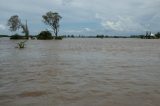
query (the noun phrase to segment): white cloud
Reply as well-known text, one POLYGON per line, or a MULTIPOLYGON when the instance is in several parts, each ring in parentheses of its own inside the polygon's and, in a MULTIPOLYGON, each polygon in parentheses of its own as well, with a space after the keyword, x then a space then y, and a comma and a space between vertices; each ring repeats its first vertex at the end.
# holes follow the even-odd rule
POLYGON ((127 31, 125 32, 129 31, 133 32, 134 31, 144 31, 145 29, 145 28, 133 19, 132 18, 128 16, 129 17, 124 17, 118 16, 116 20, 102 20, 101 24, 104 28, 116 31, 127 31))
POLYGON ((89 35, 90 33, 94 34, 92 33, 96 34, 95 33, 92 29, 88 28, 82 28, 80 29, 76 29, 66 30, 62 33, 66 34, 64 33, 72 34, 76 34, 76 35, 80 34, 84 34, 89 35))
POLYGON ((70 34, 72 34, 77 33, 75 34, 83 32, 83 30, 66 30, 64 31, 70 34))
POLYGON ((93 31, 89 28, 84 28, 84 30, 90 32, 88 31, 93 31))
POLYGON ((1 30, 5 30, 6 28, 4 25, 0 24, 0 28, 1 30))

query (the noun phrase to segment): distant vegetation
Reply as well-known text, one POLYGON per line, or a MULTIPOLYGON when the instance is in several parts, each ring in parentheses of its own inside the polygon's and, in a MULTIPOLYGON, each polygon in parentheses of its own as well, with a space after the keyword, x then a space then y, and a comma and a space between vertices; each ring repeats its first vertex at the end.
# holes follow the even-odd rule
POLYGON ((56 40, 62 40, 63 38, 63 36, 58 36, 53 38, 56 40))
MULTIPOLYGON (((100 39, 107 38, 132 38, 147 39, 160 39, 160 32, 155 33, 157 34, 151 35, 146 35, 148 34, 144 35, 138 35, 124 36, 117 36, 103 35, 99 35, 99 34, 95 36, 78 35, 72 35, 74 34, 70 35, 65 35, 57 36, 57 38, 53 37, 55 36, 49 37, 51 33, 48 31, 43 31, 37 35, 33 35, 31 36, 30 34, 30 38, 33 39, 37 39, 35 38, 43 40, 43 39, 45 40, 54 39, 69 38, 102 38, 100 39)), ((20 35, 16 34, 14 35, 11 36, 11 37, 7 35, 0 35, 0 37, 10 37, 12 40, 12 38, 15 39, 25 39, 25 36, 20 35)))
POLYGON ((0 35, 0 37, 10 37, 7 35, 0 35))
POLYGON ((17 34, 15 34, 11 36, 10 35, 10 39, 15 40, 28 39, 28 37, 17 34))
POLYGON ((160 39, 160 32, 159 32, 155 34, 155 37, 158 39, 160 39))
POLYGON ((22 29, 22 33, 25 33, 25 36, 24 36, 17 34, 17 33, 11 36, 5 35, 0 35, 0 37, 10 37, 10 39, 27 39, 32 38, 30 39, 35 39, 37 38, 39 40, 49 40, 53 39, 58 40, 62 40, 62 38, 101 38, 99 39, 108 38, 133 38, 150 39, 160 39, 160 32, 155 33, 157 34, 152 34, 151 31, 146 31, 146 34, 142 35, 138 35, 124 36, 116 36, 116 35, 114 36, 99 34, 95 36, 76 35, 64 35, 58 36, 58 32, 59 32, 60 25, 59 23, 62 18, 59 14, 60 13, 50 11, 46 13, 47 14, 42 15, 43 21, 45 24, 51 27, 54 33, 54 37, 51 32, 47 31, 42 31, 37 35, 33 36, 29 35, 29 31, 27 23, 27 19, 25 24, 22 23, 18 15, 15 15, 11 16, 7 22, 8 27, 9 25, 9 30, 12 32, 14 32, 21 28, 22 29))
POLYGON ((99 34, 95 36, 91 36, 79 35, 75 35, 71 34, 73 35, 61 35, 65 38, 102 38, 100 39, 107 38, 130 38, 130 36, 116 36, 104 35, 100 34, 102 35, 99 34))
MULTIPOLYGON (((48 31, 41 31, 40 34, 37 35, 37 39, 42 40, 49 40, 54 38, 56 40, 62 40, 63 37, 62 36, 58 36, 59 28, 60 27, 59 22, 60 21, 62 17, 56 12, 52 12, 50 11, 48 12, 44 15, 42 16, 43 20, 43 21, 45 24, 50 26, 53 30, 55 37, 53 37, 51 33, 48 31)), ((15 15, 11 16, 7 22, 8 27, 9 25, 9 30, 12 32, 14 32, 20 29, 21 28, 23 30, 22 33, 25 33, 25 36, 22 36, 18 34, 15 34, 10 37, 10 39, 29 39, 29 37, 32 39, 36 39, 35 38, 34 36, 29 36, 29 30, 28 28, 27 21, 26 19, 26 24, 23 24, 20 19, 18 15, 15 15)), ((3 37, 5 37, 4 35, 3 37)))
POLYGON ((52 34, 48 31, 41 31, 43 32, 39 32, 41 33, 37 35, 37 39, 40 40, 49 40, 53 39, 53 38, 52 34))
POLYGON ((160 39, 160 32, 155 33, 157 34, 152 34, 151 32, 147 31, 145 35, 132 35, 129 37, 134 38, 148 39, 160 39))

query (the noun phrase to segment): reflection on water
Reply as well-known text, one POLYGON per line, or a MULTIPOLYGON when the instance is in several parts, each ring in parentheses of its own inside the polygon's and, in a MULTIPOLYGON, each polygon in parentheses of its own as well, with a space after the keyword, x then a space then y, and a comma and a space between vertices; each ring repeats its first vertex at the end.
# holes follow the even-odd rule
POLYGON ((29 40, 25 49, 19 49, 15 48, 17 41, 6 39, 8 38, 0 38, 0 105, 3 106, 137 106, 158 106, 160 103, 160 70, 160 40, 130 39, 65 39, 61 41, 57 41, 51 40, 47 41, 29 40))

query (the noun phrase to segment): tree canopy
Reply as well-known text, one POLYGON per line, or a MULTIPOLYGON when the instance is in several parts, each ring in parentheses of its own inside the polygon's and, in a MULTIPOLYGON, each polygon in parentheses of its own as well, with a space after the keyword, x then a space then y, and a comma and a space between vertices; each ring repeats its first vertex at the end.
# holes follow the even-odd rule
POLYGON ((53 30, 56 37, 57 37, 59 30, 59 26, 60 28, 59 22, 62 17, 56 12, 52 12, 50 11, 48 12, 44 15, 42 16, 43 20, 43 22, 47 25, 51 26, 51 27, 53 30))
POLYGON ((18 15, 13 15, 13 17, 12 15, 8 21, 7 25, 9 26, 9 30, 11 31, 15 31, 21 28, 22 28, 23 32, 22 30, 22 33, 25 33, 25 35, 28 39, 29 34, 28 25, 27 26, 27 21, 26 19, 26 24, 22 24, 20 19, 18 15))
POLYGON ((8 21, 7 25, 9 26, 9 30, 11 31, 15 31, 19 29, 21 26, 21 22, 18 16, 19 15, 13 15, 13 17, 12 15, 8 21))

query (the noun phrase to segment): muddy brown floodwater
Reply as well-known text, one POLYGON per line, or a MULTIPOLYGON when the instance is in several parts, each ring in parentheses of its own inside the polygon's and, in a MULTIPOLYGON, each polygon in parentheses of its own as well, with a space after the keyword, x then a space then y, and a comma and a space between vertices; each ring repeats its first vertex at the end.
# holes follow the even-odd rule
POLYGON ((160 40, 132 39, 94 39, 90 38, 86 39, 65 39, 58 41, 53 40, 45 41, 31 40, 27 41, 26 49, 21 49, 15 48, 17 41, 11 40, 7 38, 0 38, 0 106, 159 106, 160 102, 160 40))

